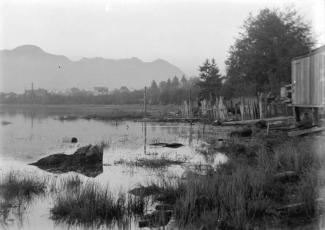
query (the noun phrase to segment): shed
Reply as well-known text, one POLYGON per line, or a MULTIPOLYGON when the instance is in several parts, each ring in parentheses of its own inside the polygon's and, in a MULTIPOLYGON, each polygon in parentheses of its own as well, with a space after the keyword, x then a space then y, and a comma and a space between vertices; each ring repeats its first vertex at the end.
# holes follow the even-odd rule
POLYGON ((305 55, 299 56, 293 59, 291 64, 292 66, 292 88, 291 93, 292 101, 292 105, 294 109, 295 116, 297 121, 300 122, 300 114, 302 107, 305 111, 305 115, 307 121, 310 112, 306 113, 306 109, 311 110, 313 117, 313 124, 317 126, 319 119, 319 108, 325 108, 325 45, 311 51, 305 55))
POLYGON ((317 108, 325 106, 325 45, 324 45, 304 55, 297 57, 292 60, 292 105, 295 107, 300 107, 317 108))

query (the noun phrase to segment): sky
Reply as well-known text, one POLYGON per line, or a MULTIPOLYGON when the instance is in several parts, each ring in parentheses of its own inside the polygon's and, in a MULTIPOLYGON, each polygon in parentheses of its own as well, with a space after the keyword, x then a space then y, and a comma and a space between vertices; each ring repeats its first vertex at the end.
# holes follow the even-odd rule
POLYGON ((325 0, 186 0, 1 0, 0 5, 0 49, 12 49, 20 45, 29 44, 37 45, 47 52, 66 56, 73 60, 77 60, 83 57, 100 57, 118 59, 124 58, 137 57, 145 61, 151 61, 161 58, 177 66, 188 76, 197 75, 198 66, 202 64, 206 58, 214 58, 224 74, 225 67, 224 63, 230 47, 238 36, 244 21, 251 12, 255 16, 259 10, 265 7, 277 8, 294 7, 313 28, 314 35, 317 41, 317 45, 325 45, 325 0))

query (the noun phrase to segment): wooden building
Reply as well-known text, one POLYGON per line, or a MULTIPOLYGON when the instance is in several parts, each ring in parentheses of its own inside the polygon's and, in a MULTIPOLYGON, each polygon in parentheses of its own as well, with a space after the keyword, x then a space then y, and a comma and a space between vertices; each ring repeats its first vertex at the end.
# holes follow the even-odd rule
POLYGON ((292 60, 292 82, 291 89, 292 105, 294 109, 296 116, 297 121, 300 121, 300 112, 302 109, 306 111, 307 109, 313 112, 313 116, 315 121, 317 121, 313 123, 318 123, 318 112, 319 108, 325 108, 325 45, 324 45, 304 55, 297 57, 292 60))
POLYGON ((305 55, 297 57, 292 60, 292 102, 293 106, 302 107, 325 107, 325 45, 317 49, 316 49, 305 55))

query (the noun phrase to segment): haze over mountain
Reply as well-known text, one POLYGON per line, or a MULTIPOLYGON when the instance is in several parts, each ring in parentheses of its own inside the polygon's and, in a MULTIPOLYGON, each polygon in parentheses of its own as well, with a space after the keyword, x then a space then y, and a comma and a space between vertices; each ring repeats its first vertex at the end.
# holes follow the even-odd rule
POLYGON ((73 87, 87 89, 97 86, 104 86, 110 89, 119 88, 122 86, 126 86, 130 88, 142 88, 146 85, 150 85, 152 80, 161 81, 176 76, 180 77, 184 74, 180 69, 164 60, 160 59, 150 62, 144 62, 137 58, 121 59, 117 60, 98 57, 94 58, 83 58, 78 61, 72 61, 62 55, 56 55, 48 53, 36 46, 30 45, 24 45, 11 50, 4 50, 0 51, 0 78, 1 84, 0 91, 5 92, 21 92, 25 89, 30 89, 32 81, 34 84, 35 88, 43 88, 53 90, 61 90, 73 87))

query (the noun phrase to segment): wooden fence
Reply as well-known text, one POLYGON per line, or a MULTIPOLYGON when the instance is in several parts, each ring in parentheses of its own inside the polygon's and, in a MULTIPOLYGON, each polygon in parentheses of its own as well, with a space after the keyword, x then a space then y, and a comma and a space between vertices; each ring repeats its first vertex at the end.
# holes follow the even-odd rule
MULTIPOLYGON (((199 114, 196 114, 196 116, 205 117, 211 119, 223 121, 226 120, 243 120, 260 119, 278 116, 288 115, 292 115, 292 110, 287 104, 268 98, 262 94, 257 97, 243 97, 226 100, 222 97, 217 98, 213 102, 206 100, 201 101, 199 110, 199 114)), ((183 117, 191 117, 195 116, 192 107, 188 102, 184 102, 184 110, 183 117)))

